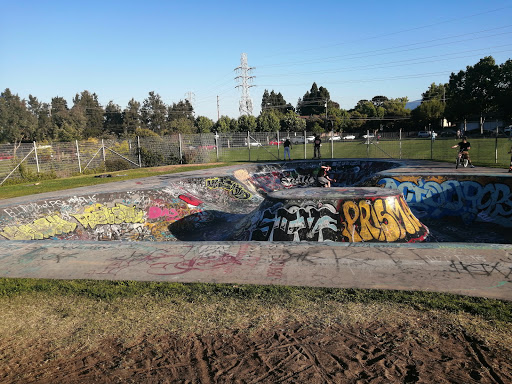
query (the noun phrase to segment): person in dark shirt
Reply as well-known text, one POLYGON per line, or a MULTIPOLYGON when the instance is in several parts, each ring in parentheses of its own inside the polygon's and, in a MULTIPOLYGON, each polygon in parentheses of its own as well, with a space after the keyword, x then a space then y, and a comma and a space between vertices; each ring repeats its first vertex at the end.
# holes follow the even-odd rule
POLYGON ((321 140, 319 135, 316 135, 314 139, 314 155, 313 159, 317 159, 321 158, 320 149, 321 144, 321 140))
POLYGON ((476 167, 473 165, 472 164, 469 154, 470 144, 471 143, 467 141, 467 137, 464 136, 461 142, 460 142, 456 145, 455 145, 450 148, 455 148, 459 147, 459 151, 461 154, 466 156, 471 167, 472 168, 476 167))
POLYGON ((292 160, 291 159, 290 151, 292 146, 290 141, 287 137, 283 144, 284 150, 284 161, 288 155, 288 160, 292 160))
POLYGON ((321 187, 331 187, 331 181, 336 181, 335 179, 331 179, 328 175, 328 173, 331 169, 331 167, 329 166, 321 166, 318 172, 317 179, 318 185, 321 187))

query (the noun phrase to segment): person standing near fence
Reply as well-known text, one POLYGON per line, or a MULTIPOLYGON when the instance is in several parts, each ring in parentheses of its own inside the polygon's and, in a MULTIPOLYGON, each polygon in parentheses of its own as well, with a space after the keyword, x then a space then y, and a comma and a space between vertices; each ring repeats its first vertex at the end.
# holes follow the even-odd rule
POLYGON ((314 155, 313 159, 317 159, 321 158, 320 150, 321 144, 321 140, 319 135, 316 135, 314 139, 314 155))
POLYGON ((289 138, 286 138, 285 142, 283 143, 284 153, 284 161, 288 155, 288 160, 291 160, 290 149, 291 151, 292 146, 289 138))
POLYGON ((511 157, 509 169, 508 171, 509 173, 512 172, 512 146, 510 150, 508 153, 509 154, 511 154, 511 157))

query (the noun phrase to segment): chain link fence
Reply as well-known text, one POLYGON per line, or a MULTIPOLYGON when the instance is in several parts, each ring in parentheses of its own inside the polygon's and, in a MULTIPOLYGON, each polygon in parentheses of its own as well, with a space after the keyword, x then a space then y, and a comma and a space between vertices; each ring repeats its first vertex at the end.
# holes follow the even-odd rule
MULTIPOLYGON (((310 132, 234 132, 236 133, 178 134, 161 137, 138 137, 133 139, 117 140, 90 139, 86 141, 43 143, 0 144, 0 185, 9 179, 36 177, 40 175, 49 174, 55 177, 65 177, 87 173, 95 173, 121 170, 140 167, 149 167, 172 164, 185 164, 220 162, 256 162, 284 160, 283 142, 288 137, 292 143, 291 154, 293 160, 313 159, 314 134, 310 132)), ((321 135, 322 144, 320 149, 322 158, 373 158, 429 160, 455 162, 457 150, 450 148, 461 141, 455 137, 439 138, 434 140, 403 136, 399 133, 387 133, 382 137, 369 134, 360 136, 346 133, 341 137, 332 133, 321 135)), ((511 138, 498 137, 496 138, 470 138, 471 146, 470 154, 474 163, 481 166, 508 167, 510 163, 511 138)))

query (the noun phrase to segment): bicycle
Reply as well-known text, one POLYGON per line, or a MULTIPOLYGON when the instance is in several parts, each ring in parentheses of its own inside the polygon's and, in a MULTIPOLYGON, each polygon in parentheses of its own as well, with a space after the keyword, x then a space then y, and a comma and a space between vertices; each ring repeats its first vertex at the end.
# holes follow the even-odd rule
POLYGON ((456 162, 456 170, 459 166, 460 165, 464 167, 467 167, 469 163, 468 154, 468 152, 466 151, 459 151, 457 155, 456 162))

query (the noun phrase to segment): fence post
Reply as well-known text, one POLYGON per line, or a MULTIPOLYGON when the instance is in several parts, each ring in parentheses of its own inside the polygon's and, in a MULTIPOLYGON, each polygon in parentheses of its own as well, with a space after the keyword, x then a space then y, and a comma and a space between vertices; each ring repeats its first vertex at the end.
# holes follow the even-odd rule
POLYGON ((248 161, 251 161, 250 143, 250 133, 251 132, 247 131, 247 139, 248 155, 248 161))
POLYGON ((279 148, 280 137, 279 130, 277 132, 277 155, 278 159, 280 159, 279 148))
POLYGON ((307 146, 306 130, 304 130, 304 161, 307 157, 307 152, 306 154, 307 146))
POLYGON ((81 162, 79 148, 78 142, 79 141, 75 140, 76 146, 77 156, 79 168, 79 173, 82 173, 81 162))
POLYGON ((430 134, 431 134, 430 140, 431 144, 431 157, 430 159, 432 162, 433 158, 433 145, 434 139, 433 139, 434 137, 432 133, 432 130, 430 134))
POLYGON ((369 151, 370 141, 369 130, 367 130, 367 138, 366 142, 367 146, 367 156, 365 157, 369 158, 369 151))
POLYGON ((141 158, 141 153, 140 138, 141 137, 137 136, 137 147, 138 157, 139 165, 140 169, 142 167, 141 158))
POLYGON ((216 161, 219 162, 219 137, 218 132, 215 132, 215 138, 216 154, 216 161))
POLYGON ((331 130, 331 158, 334 158, 334 148, 333 150, 334 141, 333 130, 331 130))
POLYGON ((40 173, 40 169, 39 164, 37 150, 37 146, 35 141, 33 141, 35 156, 37 171, 37 173, 40 173))
POLYGON ((402 128, 400 128, 399 131, 399 159, 402 159, 402 128))
POLYGON ((104 143, 104 139, 103 138, 101 142, 102 144, 102 154, 104 163, 106 162, 105 149, 104 143))
POLYGON ((184 163, 183 162, 183 158, 182 147, 182 142, 181 133, 178 133, 179 144, 179 148, 180 164, 184 163))

